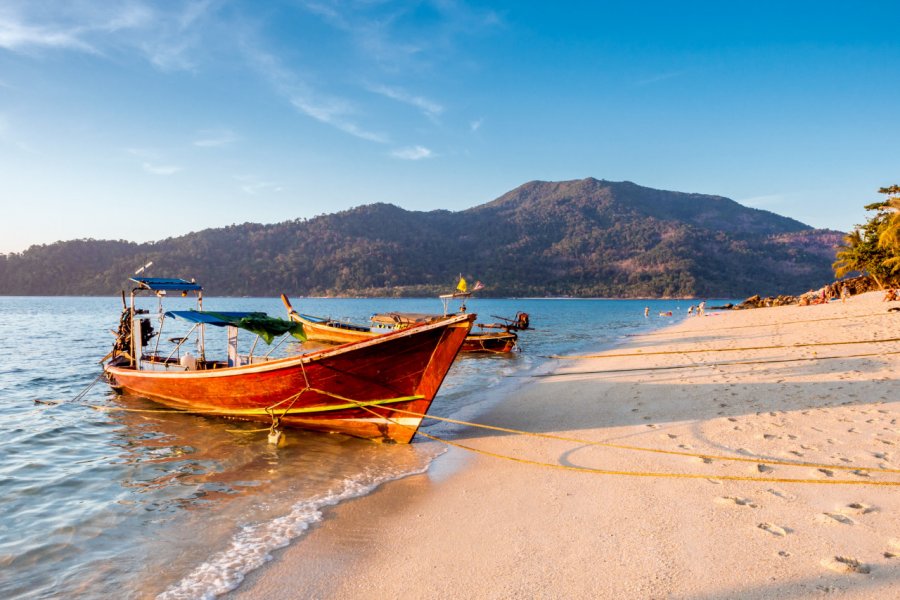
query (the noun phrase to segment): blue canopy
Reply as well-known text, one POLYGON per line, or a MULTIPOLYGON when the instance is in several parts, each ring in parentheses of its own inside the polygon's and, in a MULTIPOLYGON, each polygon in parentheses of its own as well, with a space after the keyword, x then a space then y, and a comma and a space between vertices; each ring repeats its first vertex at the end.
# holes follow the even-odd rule
POLYGON ((202 287, 197 283, 178 278, 160 278, 138 277, 133 277, 129 279, 138 284, 143 289, 154 291, 175 291, 179 292, 194 291, 202 291, 202 287))
POLYGON ((203 312, 195 310, 187 310, 185 311, 167 311, 164 316, 183 319, 195 323, 200 323, 222 327, 229 325, 233 325, 234 321, 238 321, 246 317, 261 318, 267 317, 266 313, 260 312, 249 312, 245 311, 231 312, 215 311, 217 312, 203 312))
POLYGON ((253 332, 270 344, 275 337, 288 333, 304 342, 306 339, 302 324, 271 317, 263 312, 212 312, 189 310, 187 311, 168 311, 164 315, 179 318, 193 322, 222 327, 230 325, 253 332))

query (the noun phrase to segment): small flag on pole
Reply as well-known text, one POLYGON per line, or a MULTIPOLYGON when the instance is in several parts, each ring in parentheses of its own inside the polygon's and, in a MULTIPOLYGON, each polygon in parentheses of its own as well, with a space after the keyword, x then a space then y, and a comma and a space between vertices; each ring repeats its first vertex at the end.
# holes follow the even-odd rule
POLYGON ((457 290, 461 292, 466 292, 467 290, 467 283, 465 279, 460 275, 460 279, 458 284, 457 286, 457 290))

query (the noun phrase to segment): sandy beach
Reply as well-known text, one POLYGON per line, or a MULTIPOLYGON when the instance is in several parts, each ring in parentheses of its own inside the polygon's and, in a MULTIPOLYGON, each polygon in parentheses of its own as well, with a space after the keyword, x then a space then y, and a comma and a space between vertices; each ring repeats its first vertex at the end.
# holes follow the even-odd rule
POLYGON ((426 474, 387 484, 372 494, 332 509, 324 520, 250 576, 229 598, 671 598, 701 600, 741 598, 900 598, 900 388, 896 379, 900 358, 900 316, 875 292, 824 305, 707 313, 593 356, 560 359, 550 374, 533 378, 478 422, 540 435, 470 429, 454 441, 478 451, 451 448, 426 474))

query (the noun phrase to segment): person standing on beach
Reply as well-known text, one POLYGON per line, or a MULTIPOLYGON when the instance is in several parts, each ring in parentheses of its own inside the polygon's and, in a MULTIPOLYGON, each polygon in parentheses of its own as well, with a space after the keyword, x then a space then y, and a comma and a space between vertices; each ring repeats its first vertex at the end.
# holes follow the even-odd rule
POLYGON ((698 308, 698 316, 704 316, 705 308, 705 300, 699 303, 698 308))
POLYGON ((850 294, 848 286, 847 287, 846 283, 842 285, 840 292, 840 298, 842 303, 845 303, 847 298, 849 298, 850 294))

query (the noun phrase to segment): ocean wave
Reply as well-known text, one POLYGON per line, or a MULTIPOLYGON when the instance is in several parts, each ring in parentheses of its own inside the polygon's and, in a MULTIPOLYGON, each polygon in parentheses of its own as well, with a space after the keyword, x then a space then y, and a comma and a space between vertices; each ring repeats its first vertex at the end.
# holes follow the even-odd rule
POLYGON ((242 526, 232 538, 226 549, 214 555, 181 580, 157 596, 157 600, 209 600, 235 589, 243 580, 247 574, 271 560, 273 551, 284 547, 307 531, 310 526, 322 520, 324 509, 350 499, 369 494, 382 484, 409 476, 425 473, 427 466, 413 471, 398 473, 383 473, 370 479, 371 473, 363 474, 358 478, 344 481, 339 489, 296 503, 287 514, 265 522, 242 526))

